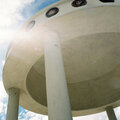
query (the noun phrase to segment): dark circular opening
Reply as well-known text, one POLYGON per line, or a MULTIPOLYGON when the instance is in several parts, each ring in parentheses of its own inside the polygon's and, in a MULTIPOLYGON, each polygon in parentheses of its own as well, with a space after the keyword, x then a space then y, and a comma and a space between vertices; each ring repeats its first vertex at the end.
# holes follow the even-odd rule
POLYGON ((60 10, 56 7, 52 8, 51 9, 47 11, 46 16, 47 18, 48 16, 48 18, 53 16, 57 14, 59 11, 60 10))
POLYGON ((114 2, 114 0, 100 0, 100 1, 105 3, 110 2, 114 2))
POLYGON ((75 7, 79 7, 87 4, 87 1, 85 0, 75 0, 72 2, 72 6, 75 7))
POLYGON ((33 20, 27 25, 26 29, 27 31, 33 28, 35 24, 35 20, 33 20))

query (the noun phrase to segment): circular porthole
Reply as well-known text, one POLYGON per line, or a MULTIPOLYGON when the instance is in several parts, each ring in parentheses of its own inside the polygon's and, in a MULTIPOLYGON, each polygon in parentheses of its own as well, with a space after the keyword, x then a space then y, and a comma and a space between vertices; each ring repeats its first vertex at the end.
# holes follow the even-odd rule
POLYGON ((29 30, 33 28, 35 24, 35 20, 33 20, 27 25, 26 30, 29 30))
POLYGON ((110 2, 114 2, 114 0, 99 0, 102 2, 106 3, 110 2))
POLYGON ((46 14, 46 18, 47 16, 48 18, 53 16, 57 14, 59 11, 60 10, 56 7, 49 9, 46 14))
POLYGON ((72 6, 75 7, 79 7, 87 4, 87 1, 85 0, 75 0, 72 2, 72 6))

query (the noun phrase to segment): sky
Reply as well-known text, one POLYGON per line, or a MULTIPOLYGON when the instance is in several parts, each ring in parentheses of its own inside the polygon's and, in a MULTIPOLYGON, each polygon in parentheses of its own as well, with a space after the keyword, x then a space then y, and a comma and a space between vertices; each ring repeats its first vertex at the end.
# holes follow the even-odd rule
MULTIPOLYGON (((5 91, 2 80, 2 72, 5 61, 5 58, 8 46, 13 37, 16 32, 24 22, 28 19, 33 15, 45 7, 53 3, 59 1, 57 0, 11 0, 0 0, 0 120, 5 120, 6 116, 7 106, 8 100, 8 96, 6 92, 5 91)), ((25 108, 19 107, 19 120, 48 120, 48 117, 43 115, 37 114, 24 109, 25 108)), ((73 120, 108 120, 106 113, 107 112, 102 112, 102 113, 91 115, 86 116, 82 117, 74 117, 73 120)), ((114 109, 118 120, 120 120, 120 107, 114 109)))

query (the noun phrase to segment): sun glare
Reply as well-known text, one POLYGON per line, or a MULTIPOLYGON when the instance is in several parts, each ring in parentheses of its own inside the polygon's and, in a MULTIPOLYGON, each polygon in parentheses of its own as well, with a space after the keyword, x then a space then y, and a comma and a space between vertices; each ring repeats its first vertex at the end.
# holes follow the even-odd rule
POLYGON ((16 30, 16 27, 19 26, 20 22, 25 20, 23 14, 22 16, 21 11, 27 4, 31 4, 34 0, 12 0, 12 2, 9 0, 0 0, 0 9, 1 7, 0 14, 0 44, 7 41, 11 39, 13 35, 16 30))

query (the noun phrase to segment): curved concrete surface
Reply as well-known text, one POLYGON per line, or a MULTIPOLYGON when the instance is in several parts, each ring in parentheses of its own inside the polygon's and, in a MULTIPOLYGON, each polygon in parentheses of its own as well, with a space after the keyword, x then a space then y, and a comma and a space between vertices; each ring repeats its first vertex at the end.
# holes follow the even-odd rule
POLYGON ((106 106, 111 105, 115 107, 120 105, 120 53, 120 13, 120 4, 117 0, 115 3, 102 3, 98 0, 91 0, 87 2, 87 5, 77 8, 72 7, 71 4, 72 1, 55 3, 55 4, 41 11, 34 16, 29 20, 23 26, 18 32, 9 47, 4 68, 3 75, 3 79, 6 91, 12 87, 18 88, 21 90, 20 95, 20 105, 25 108, 34 112, 43 114, 47 114, 46 90, 45 79, 45 71, 44 58, 43 41, 45 36, 50 35, 45 30, 55 31, 60 37, 63 57, 64 64, 68 87, 72 112, 74 116, 83 115, 104 111, 106 106), (59 8, 59 12, 54 16, 50 18, 45 17, 45 13, 54 6, 59 8), (26 28, 33 19, 35 22, 35 26, 30 30, 26 28))

